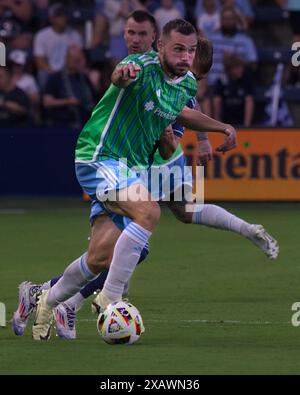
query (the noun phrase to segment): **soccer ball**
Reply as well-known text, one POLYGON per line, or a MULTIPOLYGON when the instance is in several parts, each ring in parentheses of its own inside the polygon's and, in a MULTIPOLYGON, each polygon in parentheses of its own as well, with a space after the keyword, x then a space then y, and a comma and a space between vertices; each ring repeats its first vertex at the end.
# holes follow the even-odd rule
POLYGON ((97 328, 100 335, 105 342, 109 344, 133 344, 140 338, 141 334, 145 331, 141 315, 136 307, 129 303, 124 301, 118 301, 111 304, 109 304, 104 312, 99 314, 97 321, 97 328))

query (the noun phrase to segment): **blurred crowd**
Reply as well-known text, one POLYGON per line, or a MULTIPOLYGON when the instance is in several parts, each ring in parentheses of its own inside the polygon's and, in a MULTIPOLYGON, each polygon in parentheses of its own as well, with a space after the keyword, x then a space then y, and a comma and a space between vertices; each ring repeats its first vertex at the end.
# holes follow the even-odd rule
MULTIPOLYGON (((63 127, 80 128, 88 118, 92 109, 109 85, 111 72, 117 63, 127 55, 123 34, 126 18, 133 10, 142 9, 150 11, 156 17, 158 33, 169 20, 180 17, 186 18, 196 25, 200 33, 212 39, 214 48, 214 61, 212 69, 202 87, 199 99, 203 110, 206 114, 235 125, 249 127, 253 124, 255 75, 258 63, 257 49, 250 33, 255 20, 253 6, 268 4, 263 0, 197 0, 193 1, 173 0, 91 0, 84 3, 86 10, 91 10, 90 16, 79 18, 75 11, 84 5, 78 1, 66 1, 58 3, 47 0, 0 0, 0 41, 5 44, 7 51, 7 67, 0 67, 0 127, 42 125, 63 127)), ((289 10, 294 38, 300 40, 300 1, 281 0, 276 0, 278 6, 289 10)))

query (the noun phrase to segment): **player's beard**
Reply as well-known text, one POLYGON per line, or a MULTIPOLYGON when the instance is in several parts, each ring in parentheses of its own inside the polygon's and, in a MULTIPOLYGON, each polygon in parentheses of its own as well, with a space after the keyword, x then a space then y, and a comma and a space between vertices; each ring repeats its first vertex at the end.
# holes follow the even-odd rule
POLYGON ((189 65, 181 63, 174 65, 169 62, 165 54, 163 56, 163 66, 165 71, 171 78, 180 77, 184 76, 188 71, 189 69, 189 65))

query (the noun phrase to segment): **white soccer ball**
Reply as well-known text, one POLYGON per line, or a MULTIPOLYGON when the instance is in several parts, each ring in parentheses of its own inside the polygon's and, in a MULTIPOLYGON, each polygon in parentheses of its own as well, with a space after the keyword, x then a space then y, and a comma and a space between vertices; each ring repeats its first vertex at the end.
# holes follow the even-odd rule
POLYGON ((141 316, 137 308, 128 302, 122 301, 117 301, 107 306, 106 310, 102 313, 99 314, 97 321, 97 328, 100 335, 107 344, 134 344, 145 330, 141 316))

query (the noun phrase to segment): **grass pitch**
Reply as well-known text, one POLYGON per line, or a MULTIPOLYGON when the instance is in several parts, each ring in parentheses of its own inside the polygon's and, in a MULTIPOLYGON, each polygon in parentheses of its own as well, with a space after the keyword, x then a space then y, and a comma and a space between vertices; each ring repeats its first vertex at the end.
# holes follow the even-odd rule
MULTIPOLYGON (((31 321, 24 337, 18 338, 11 332, 10 324, 4 329, 0 329, 0 374, 95 374, 99 375, 120 374, 300 374, 300 329, 291 325, 292 303, 300 301, 299 205, 295 204, 227 204, 222 206, 239 216, 253 223, 262 223, 280 242, 280 258, 273 263, 248 241, 235 234, 193 225, 181 225, 167 210, 163 211, 161 222, 151 241, 151 252, 148 259, 136 270, 131 283, 130 299, 140 310, 147 330, 136 345, 130 346, 109 346, 102 341, 96 330, 96 319, 90 312, 90 298, 78 315, 77 329, 78 337, 77 341, 64 341, 54 336, 47 342, 34 342, 31 338, 31 321)), ((43 199, 38 201, 29 199, 0 199, 0 262, 0 301, 6 303, 8 320, 17 306, 17 285, 26 278, 36 282, 43 282, 62 272, 67 265, 87 248, 89 206, 78 199, 43 199)))

